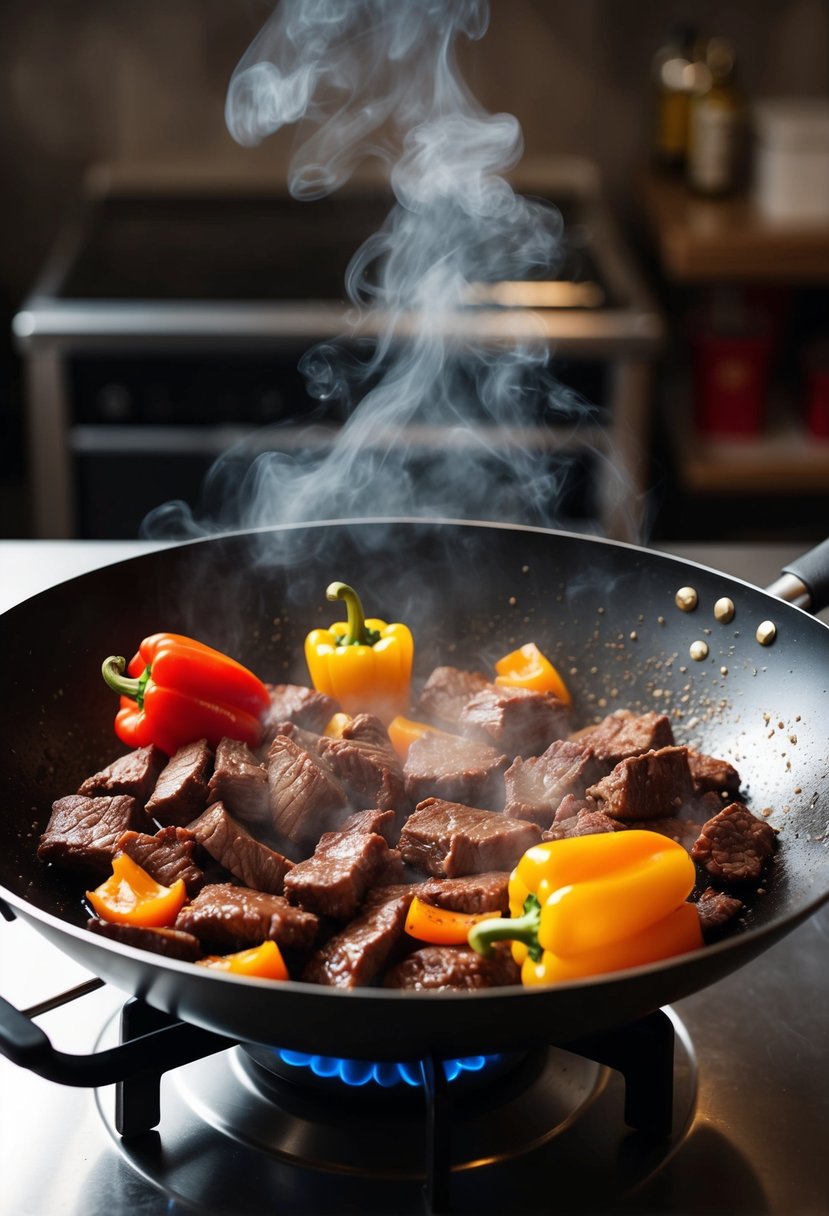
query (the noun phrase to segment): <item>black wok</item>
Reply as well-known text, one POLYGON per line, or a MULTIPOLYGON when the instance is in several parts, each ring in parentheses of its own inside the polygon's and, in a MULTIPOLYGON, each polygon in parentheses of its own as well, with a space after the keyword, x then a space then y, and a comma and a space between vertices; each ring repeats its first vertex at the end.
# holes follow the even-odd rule
POLYGON ((0 761, 3 807, 0 897, 59 947, 103 979, 182 1019, 233 1038, 356 1058, 414 1058, 430 1052, 449 1056, 505 1049, 537 1041, 562 1043, 628 1021, 695 992, 746 963, 810 915, 829 895, 829 751, 826 714, 829 683, 829 628, 803 611, 716 571, 623 544, 543 530, 484 524, 403 520, 313 524, 219 537, 145 555, 71 580, 0 616, 5 722, 0 761), (114 703, 99 677, 100 662, 107 653, 130 653, 141 637, 161 629, 190 633, 237 656, 269 681, 307 681, 301 643, 308 629, 332 618, 323 590, 334 577, 357 585, 370 612, 409 622, 416 636, 416 670, 422 677, 438 662, 483 667, 523 640, 535 640, 564 673, 575 695, 576 714, 583 723, 621 706, 673 713, 677 738, 729 759, 740 769, 752 809, 774 808, 769 821, 780 830, 778 855, 766 893, 754 897, 746 928, 726 940, 675 960, 587 981, 538 990, 500 989, 471 994, 431 994, 365 989, 350 992, 229 977, 118 945, 86 932, 79 882, 39 863, 34 851, 53 802, 119 752, 112 730, 114 703), (673 597, 686 584, 699 593, 695 612, 680 611, 673 597), (725 595, 733 599, 736 614, 728 624, 715 618, 714 603, 725 595), (776 639, 765 647, 754 636, 759 623, 769 620, 776 625, 776 639), (707 643, 707 658, 690 658, 693 642, 707 643))

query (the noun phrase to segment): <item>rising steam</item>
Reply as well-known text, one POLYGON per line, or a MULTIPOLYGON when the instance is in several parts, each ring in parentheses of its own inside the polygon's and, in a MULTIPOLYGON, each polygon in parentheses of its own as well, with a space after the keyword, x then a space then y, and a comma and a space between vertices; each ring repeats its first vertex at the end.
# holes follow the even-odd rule
POLYGON ((253 452, 243 445, 219 459, 206 481, 202 517, 180 502, 157 509, 144 523, 145 535, 197 535, 220 529, 353 516, 445 516, 556 524, 571 461, 522 441, 521 428, 554 422, 575 428, 589 420, 590 408, 553 379, 548 347, 531 313, 476 307, 474 294, 481 284, 550 276, 562 254, 561 216, 553 206, 516 195, 504 176, 521 158, 523 136, 514 116, 486 113, 462 81, 453 52, 458 36, 480 39, 488 26, 488 5, 477 0, 283 0, 239 63, 230 84, 225 113, 230 132, 241 144, 255 144, 287 124, 297 126, 297 141, 287 180, 292 194, 308 203, 341 187, 370 162, 387 176, 394 200, 384 226, 353 254, 345 285, 353 319, 347 347, 334 340, 308 351, 301 364, 309 391, 319 402, 339 402, 348 417, 332 444, 320 447, 311 428, 303 450, 253 452), (498 431, 511 427, 509 443, 498 431))

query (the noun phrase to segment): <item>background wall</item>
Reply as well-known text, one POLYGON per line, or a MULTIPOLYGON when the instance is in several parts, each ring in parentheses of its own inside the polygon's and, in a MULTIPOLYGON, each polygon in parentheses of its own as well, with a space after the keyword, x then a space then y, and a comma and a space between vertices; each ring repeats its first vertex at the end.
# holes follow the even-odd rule
MULTIPOLYGON (((9 322, 65 220, 81 200, 85 173, 95 162, 173 161, 183 166, 204 161, 216 168, 260 164, 281 174, 290 152, 291 132, 282 132, 254 152, 237 148, 224 128, 224 95, 234 66, 271 11, 271 3, 256 0, 6 0, 0 7, 0 401, 0 480, 22 476, 17 368, 9 337, 9 322)), ((528 153, 570 152, 590 156, 599 163, 618 215, 624 224, 636 217, 631 175, 648 158, 651 128, 650 62, 670 19, 694 20, 701 33, 726 35, 736 46, 742 86, 749 98, 778 94, 804 94, 829 91, 829 0, 616 0, 493 0, 490 30, 482 41, 459 48, 469 86, 488 109, 513 112, 522 124, 528 153)), ((11 507, 0 496, 0 533, 14 535, 11 507)))

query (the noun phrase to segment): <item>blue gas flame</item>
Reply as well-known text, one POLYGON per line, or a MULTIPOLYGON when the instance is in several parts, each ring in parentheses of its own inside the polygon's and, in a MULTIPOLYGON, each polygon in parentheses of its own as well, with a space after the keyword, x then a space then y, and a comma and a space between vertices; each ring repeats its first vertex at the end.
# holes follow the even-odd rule
MULTIPOLYGON (((402 1083, 413 1088, 422 1086, 421 1070, 418 1062, 371 1062, 316 1055, 285 1049, 278 1049, 279 1058, 284 1064, 301 1069, 309 1069, 318 1078, 337 1079, 349 1087, 359 1087, 372 1084, 388 1089, 402 1083)), ((447 1081, 451 1082, 464 1073, 478 1073, 501 1059, 501 1055, 476 1056, 449 1059, 442 1062, 447 1081)))

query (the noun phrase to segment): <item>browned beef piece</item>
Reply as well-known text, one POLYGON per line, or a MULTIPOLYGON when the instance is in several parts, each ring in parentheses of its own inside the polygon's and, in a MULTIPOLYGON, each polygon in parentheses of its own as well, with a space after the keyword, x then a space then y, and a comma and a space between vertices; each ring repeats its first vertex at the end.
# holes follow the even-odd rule
POLYGON ((112 923, 93 916, 87 923, 86 929, 120 943, 183 961, 194 962, 204 954, 201 944, 197 938, 191 934, 170 928, 143 928, 132 925, 112 923))
POLYGON ((462 712, 468 702, 474 695, 490 685, 490 680, 484 673, 463 670, 452 666, 441 666, 434 669, 422 688, 418 702, 418 712, 429 720, 457 730, 462 712))
POLYGON ((700 924, 703 936, 706 941, 715 940, 739 913, 744 906, 741 900, 709 887, 701 895, 696 903, 700 919, 700 924))
POLYGON ((184 881, 188 896, 192 897, 205 882, 204 871, 195 863, 194 856, 197 845, 196 837, 184 827, 167 826, 152 835, 130 831, 123 833, 118 841, 118 849, 128 855, 156 881, 169 887, 180 878, 184 881))
POLYGON ((208 783, 208 802, 222 801, 236 818, 247 824, 261 825, 269 822, 269 805, 267 769, 258 760, 245 742, 229 738, 222 738, 219 743, 216 752, 213 773, 208 783))
POLYGON ((359 832, 376 833, 382 836, 391 845, 395 843, 399 834, 396 829, 396 817, 393 810, 371 809, 355 812, 347 817, 339 826, 338 831, 343 832, 359 832))
POLYGON ((540 692, 518 687, 512 688, 488 685, 469 700, 461 713, 461 724, 463 731, 485 739, 511 756, 527 756, 540 754, 554 741, 566 735, 570 729, 569 711, 562 701, 549 692, 540 692))
POLYGON ((591 748, 595 759, 605 773, 625 758, 670 746, 675 742, 669 718, 665 715, 652 712, 638 715, 629 710, 621 709, 610 714, 598 724, 579 731, 571 737, 591 748))
POLYGON ((194 934, 206 948, 220 952, 232 952, 259 945, 265 940, 273 940, 282 948, 306 950, 312 947, 317 934, 319 921, 316 916, 306 910, 292 906, 284 897, 224 883, 206 885, 193 901, 182 908, 175 923, 175 929, 194 934))
POLYGON ((526 821, 516 820, 501 814, 431 797, 420 803, 404 825, 399 840, 399 848, 404 861, 436 877, 451 877, 494 870, 511 870, 529 846, 541 840, 541 831, 538 825, 526 821))
POLYGON ((598 810, 598 804, 591 798, 585 797, 579 798, 572 794, 568 794, 562 800, 555 812, 551 828, 555 828, 557 824, 567 819, 576 817, 580 811, 587 811, 594 812, 598 810))
POLYGON ((162 825, 172 825, 185 826, 203 810, 207 802, 209 778, 212 770, 214 755, 206 740, 201 739, 179 749, 161 772, 154 791, 147 803, 146 810, 162 825))
POLYGON ((520 983, 520 969, 514 961, 508 944, 496 947, 492 957, 484 958, 468 947, 431 945, 414 951, 389 971, 384 980, 384 987, 424 991, 456 991, 489 988, 520 983))
POLYGON ((413 891, 422 901, 449 910, 470 913, 487 912, 506 914, 509 906, 508 886, 510 871, 496 871, 454 878, 430 879, 414 887, 413 891))
POLYGON ((322 737, 318 747, 318 752, 335 776, 346 789, 353 803, 360 808, 396 809, 403 793, 403 770, 399 759, 391 743, 386 729, 380 719, 370 714, 356 714, 343 728, 341 737, 322 737))
POLYGON ((431 796, 435 796, 472 805, 499 810, 503 807, 504 789, 503 774, 509 762, 508 757, 489 744, 448 733, 427 731, 410 744, 404 768, 406 794, 412 804, 431 796))
POLYGON ((223 803, 217 802, 209 807, 189 825, 189 830, 207 853, 241 884, 252 889, 278 895, 283 894, 283 882, 293 863, 285 857, 254 838, 243 825, 233 818, 223 803))
POLYGON ((321 837, 313 856, 295 866, 285 879, 285 892, 290 900, 320 915, 340 920, 347 920, 356 913, 368 888, 383 878, 389 861, 389 846, 383 837, 378 834, 352 831, 326 833, 321 837))
POLYGON ((740 774, 728 761, 710 756, 688 748, 688 760, 695 788, 700 794, 708 791, 736 793, 739 789, 741 782, 740 774))
POLYGON ((691 850, 691 857, 703 866, 711 876, 727 883, 739 883, 758 880, 766 861, 773 853, 776 845, 776 832, 766 821, 755 816, 742 803, 734 802, 727 806, 703 825, 700 835, 691 850))
POLYGON ((687 756, 687 748, 671 746, 624 759, 602 780, 587 789, 587 795, 597 801, 600 810, 614 818, 625 820, 654 819, 670 815, 687 803, 694 793, 687 756))
POLYGON ((580 809, 575 815, 566 817, 553 823, 551 827, 542 834, 545 841, 616 831, 621 828, 620 821, 612 819, 601 811, 597 809, 580 809))
POLYGON ((82 871, 92 876, 104 876, 110 873, 112 859, 117 851, 120 838, 125 831, 152 832, 153 825, 134 798, 128 795, 120 795, 89 797, 75 794, 59 799, 53 803, 52 812, 45 831, 41 837, 37 853, 40 860, 82 871))
POLYGON ((532 820, 544 828, 550 827, 563 800, 569 796, 583 800, 586 788, 601 776, 590 749, 576 742, 556 739, 540 756, 527 758, 517 757, 505 773, 505 813, 515 818, 532 820))
MULTIPOLYGON (((642 829, 662 834, 682 845, 689 853, 698 838, 702 826, 701 822, 674 816, 665 816, 660 818, 637 821, 625 821, 623 827, 633 829, 642 829)), ((617 820, 616 827, 621 826, 617 820)))
POLYGON ((278 726, 284 722, 289 722, 316 734, 321 734, 332 717, 341 707, 332 697, 305 686, 289 684, 277 684, 268 686, 271 698, 271 705, 264 718, 263 729, 263 736, 267 742, 276 735, 278 726))
POLYGON ((167 760, 166 754, 152 744, 132 751, 118 758, 105 768, 85 780, 78 790, 79 794, 90 796, 101 794, 129 794, 142 804, 147 801, 167 760))
POLYGON ((269 792, 270 826, 273 832, 302 856, 310 852, 323 832, 335 826, 346 815, 348 799, 345 789, 322 761, 285 736, 276 736, 269 750, 267 763, 269 792))
POLYGON ((386 966, 403 941, 411 895, 405 890, 383 899, 369 900, 361 912, 311 956, 301 975, 302 980, 332 987, 351 988, 369 985, 386 966))

